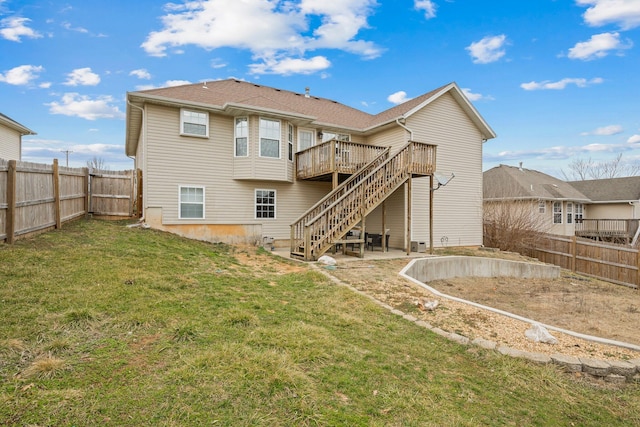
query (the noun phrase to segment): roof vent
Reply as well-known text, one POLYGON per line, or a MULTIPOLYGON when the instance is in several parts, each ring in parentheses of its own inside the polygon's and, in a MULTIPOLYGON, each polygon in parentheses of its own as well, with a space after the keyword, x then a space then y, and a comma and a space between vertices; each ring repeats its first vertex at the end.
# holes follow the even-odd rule
POLYGON ((309 87, 305 87, 305 98, 310 98, 310 89, 309 87))
POLYGON ((523 169, 523 162, 519 162, 519 170, 522 171, 523 169))

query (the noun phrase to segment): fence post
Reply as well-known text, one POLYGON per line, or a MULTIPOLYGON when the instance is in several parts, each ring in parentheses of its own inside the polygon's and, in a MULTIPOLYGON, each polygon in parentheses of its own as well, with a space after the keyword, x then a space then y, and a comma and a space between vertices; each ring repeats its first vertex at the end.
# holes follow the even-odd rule
POLYGON ((16 186, 17 164, 16 160, 9 160, 8 164, 7 185, 7 190, 6 198, 7 202, 6 223, 6 240, 8 244, 13 244, 15 241, 15 226, 16 204, 16 186))
POLYGON ((637 254, 636 259, 636 268, 637 266, 636 273, 636 284, 637 288, 636 289, 640 291, 640 248, 636 247, 635 249, 637 254))
POLYGON ((53 161, 53 182, 54 204, 54 208, 55 228, 60 230, 61 226, 61 212, 60 189, 60 180, 58 159, 56 157, 53 161))
POLYGON ((86 168, 83 168, 84 172, 84 187, 86 194, 85 193, 84 203, 85 219, 89 219, 90 199, 91 195, 90 186, 90 172, 88 167, 84 167, 86 168))
POLYGON ((576 246, 576 239, 577 241, 576 235, 572 236, 571 245, 570 252, 571 250, 571 271, 575 273, 576 271, 576 251, 577 253, 576 246))

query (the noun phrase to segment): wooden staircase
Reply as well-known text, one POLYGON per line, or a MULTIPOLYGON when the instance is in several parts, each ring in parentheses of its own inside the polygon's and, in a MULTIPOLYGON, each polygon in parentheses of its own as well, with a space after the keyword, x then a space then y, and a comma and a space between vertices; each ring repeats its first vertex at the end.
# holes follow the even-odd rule
POLYGON ((410 141, 392 157, 388 148, 372 161, 367 164, 308 210, 291 225, 291 256, 309 261, 316 260, 337 242, 344 238, 347 233, 411 177, 431 175, 435 172, 435 157, 436 150, 434 145, 410 141))

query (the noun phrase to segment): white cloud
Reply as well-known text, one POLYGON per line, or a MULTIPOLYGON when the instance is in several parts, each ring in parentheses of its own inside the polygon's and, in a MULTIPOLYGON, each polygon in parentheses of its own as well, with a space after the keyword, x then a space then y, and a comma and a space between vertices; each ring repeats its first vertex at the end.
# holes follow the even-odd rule
POLYGON ((144 85, 138 85, 134 88, 138 91, 154 89, 161 87, 172 87, 190 84, 192 84, 193 83, 187 80, 168 80, 159 86, 154 85, 150 84, 144 85))
POLYGON ((187 80, 170 80, 166 81, 163 87, 173 87, 178 86, 191 84, 191 82, 187 80))
POLYGON ((601 26, 612 23, 617 24, 624 30, 640 26, 640 1, 636 0, 576 0, 577 5, 589 6, 583 16, 586 23, 592 26, 601 26))
POLYGON ((4 82, 13 85, 26 85, 30 83, 39 77, 38 74, 45 70, 42 66, 24 65, 14 68, 7 71, 3 74, 0 74, 0 82, 4 82))
POLYGON ((573 84, 579 87, 586 87, 590 85, 603 83, 601 82, 605 81, 601 78, 594 78, 590 80, 583 78, 565 78, 561 80, 556 82, 547 81, 537 82, 533 81, 526 83, 522 83, 520 86, 522 89, 530 91, 535 90, 561 90, 565 89, 568 85, 573 84))
POLYGON ((250 66, 260 73, 293 73, 297 68, 302 73, 308 73, 315 69, 323 70, 319 57, 308 59, 304 58, 306 52, 318 49, 337 49, 357 54, 367 59, 379 56, 382 50, 370 41, 356 39, 359 31, 368 27, 367 20, 376 4, 375 0, 302 0, 282 2, 259 0, 206 0, 181 4, 165 4, 166 15, 161 18, 163 27, 160 31, 151 32, 141 46, 151 56, 166 56, 169 49, 174 52, 190 44, 209 50, 225 47, 250 50, 257 63, 250 66))
POLYGON ((484 64, 494 62, 503 57, 506 53, 504 49, 507 40, 505 34, 497 36, 489 36, 485 37, 479 41, 471 43, 468 47, 465 48, 473 59, 473 63, 484 64))
POLYGON ((53 102, 44 105, 50 106, 49 110, 51 114, 59 114, 78 117, 90 120, 94 120, 103 118, 110 119, 123 119, 125 115, 121 112, 117 106, 110 105, 115 101, 112 96, 101 96, 94 99, 77 93, 65 93, 62 97, 60 102, 53 102))
POLYGON ((100 78, 98 74, 93 73, 89 67, 84 68, 76 69, 67 75, 67 80, 64 85, 72 86, 76 86, 80 85, 85 86, 94 86, 100 83, 100 78))
POLYGON ((627 140, 627 143, 631 144, 635 144, 640 143, 640 135, 638 134, 636 134, 632 136, 627 140))
POLYGON ((493 100, 495 99, 491 96, 486 96, 481 94, 475 93, 472 92, 471 89, 467 88, 461 88, 463 94, 467 97, 469 101, 489 100, 493 100))
POLYGON ((21 42, 21 37, 34 38, 39 38, 43 35, 26 26, 31 20, 27 18, 17 17, 10 17, 0 20, 0 36, 10 41, 21 42))
POLYGON ((388 96, 387 99, 390 102, 394 104, 401 104, 413 98, 411 98, 407 97, 407 93, 404 91, 398 91, 388 96))
POLYGON ((60 25, 62 25, 62 27, 70 31, 74 31, 82 33, 88 33, 90 32, 86 29, 82 27, 72 27, 72 25, 68 22, 64 22, 60 25))
POLYGON ((414 0, 414 8, 420 11, 420 10, 424 11, 426 19, 433 19, 436 15, 436 11, 437 7, 435 3, 431 0, 414 0))
POLYGON ((218 58, 210 60, 210 64, 211 68, 216 69, 224 68, 228 65, 220 59, 218 58))
POLYGON ((609 136, 619 134, 623 132, 623 127, 619 125, 608 125, 610 126, 601 127, 594 130, 590 132, 584 132, 580 134, 583 136, 595 135, 598 136, 609 136))
POLYGON ((302 74, 311 74, 329 68, 331 65, 330 61, 324 56, 316 56, 310 59, 290 58, 285 58, 281 60, 271 59, 265 59, 265 63, 253 64, 250 65, 250 72, 253 74, 277 74, 281 75, 302 74))
POLYGON ((544 160, 563 160, 571 158, 574 156, 595 154, 602 153, 618 153, 639 149, 635 143, 640 142, 640 135, 635 135, 636 139, 632 136, 626 143, 610 144, 591 144, 580 146, 560 146, 548 147, 532 150, 513 150, 503 151, 496 154, 492 154, 488 153, 483 156, 483 160, 489 162, 499 162, 509 160, 520 160, 528 158, 532 158, 544 160))
POLYGON ((133 70, 128 74, 134 76, 135 76, 141 79, 145 79, 147 80, 151 79, 151 74, 145 69, 135 69, 137 70, 133 70))
POLYGON ((569 49, 568 57, 572 59, 590 60, 607 56, 610 50, 617 50, 628 49, 632 47, 633 43, 629 40, 625 43, 621 42, 619 33, 616 32, 612 33, 603 33, 592 36, 589 41, 577 43, 573 48, 569 49))

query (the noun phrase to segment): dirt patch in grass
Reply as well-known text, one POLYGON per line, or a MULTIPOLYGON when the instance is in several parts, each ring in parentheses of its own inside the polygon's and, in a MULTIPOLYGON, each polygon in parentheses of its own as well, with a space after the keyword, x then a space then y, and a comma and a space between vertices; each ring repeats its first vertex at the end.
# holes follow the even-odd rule
MULTIPOLYGON (((473 277, 434 281, 428 284, 443 293, 513 313, 546 324, 584 334, 640 345, 640 336, 636 327, 640 322, 640 292, 634 289, 573 274, 563 271, 561 278, 553 280, 507 278, 481 278, 473 277)), ((558 343, 554 345, 533 342, 526 338, 525 331, 531 327, 529 323, 451 300, 437 297, 429 291, 398 275, 399 271, 409 263, 407 259, 391 260, 362 260, 340 263, 337 269, 329 272, 344 282, 375 298, 444 330, 461 334, 471 339, 482 338, 520 350, 548 354, 558 353, 580 357, 621 360, 640 358, 640 352, 581 339, 551 330, 552 335, 558 339, 558 343), (438 300, 439 306, 433 311, 421 311, 417 303, 438 300)))

